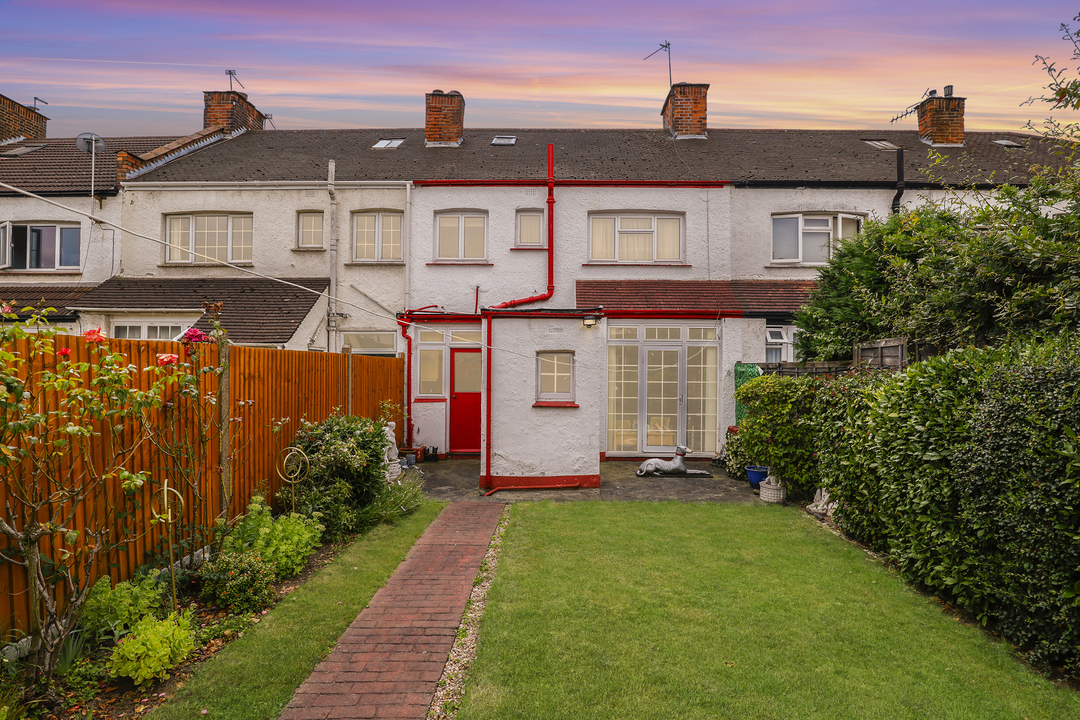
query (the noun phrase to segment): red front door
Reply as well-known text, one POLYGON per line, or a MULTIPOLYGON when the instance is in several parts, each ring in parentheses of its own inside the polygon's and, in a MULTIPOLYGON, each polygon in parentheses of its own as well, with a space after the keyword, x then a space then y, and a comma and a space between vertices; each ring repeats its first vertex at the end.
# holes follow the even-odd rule
POLYGON ((482 357, 480 349, 450 349, 450 405, 449 452, 480 453, 482 365, 482 357))

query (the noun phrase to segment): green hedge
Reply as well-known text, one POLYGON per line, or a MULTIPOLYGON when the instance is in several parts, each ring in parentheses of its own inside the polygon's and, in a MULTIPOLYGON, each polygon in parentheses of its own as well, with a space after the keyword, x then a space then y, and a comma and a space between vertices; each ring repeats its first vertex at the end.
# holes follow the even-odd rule
POLYGON ((815 402, 817 472, 839 506, 834 518, 846 534, 885 554, 913 583, 962 607, 1024 649, 1031 661, 1080 671, 1080 481, 1076 428, 1080 428, 1080 347, 1070 340, 1006 350, 962 350, 915 365, 893 376, 864 375, 832 380, 818 391, 815 402))
POLYGON ((746 406, 746 414, 739 426, 738 443, 742 452, 752 460, 754 464, 769 466, 772 473, 779 478, 794 499, 811 495, 818 484, 817 464, 814 459, 815 447, 815 424, 813 418, 814 396, 820 383, 810 378, 799 379, 774 375, 762 375, 746 382, 735 391, 735 399, 746 406))

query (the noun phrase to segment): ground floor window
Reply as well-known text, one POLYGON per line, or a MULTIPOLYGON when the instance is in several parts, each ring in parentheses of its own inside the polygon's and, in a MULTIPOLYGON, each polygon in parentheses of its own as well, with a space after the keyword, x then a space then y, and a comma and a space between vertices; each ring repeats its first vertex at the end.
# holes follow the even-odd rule
POLYGON ((349 345, 353 353, 369 355, 394 355, 396 350, 395 341, 395 332, 345 332, 343 336, 343 344, 349 345))
POLYGON ((612 453, 629 453, 672 451, 681 443, 696 452, 714 452, 717 444, 718 350, 714 328, 690 328, 644 325, 609 328, 608 365, 608 433, 607 452, 612 453))
POLYGON ((148 323, 146 324, 117 324, 113 326, 113 336, 118 339, 147 340, 176 340, 188 327, 181 325, 153 324, 148 323))

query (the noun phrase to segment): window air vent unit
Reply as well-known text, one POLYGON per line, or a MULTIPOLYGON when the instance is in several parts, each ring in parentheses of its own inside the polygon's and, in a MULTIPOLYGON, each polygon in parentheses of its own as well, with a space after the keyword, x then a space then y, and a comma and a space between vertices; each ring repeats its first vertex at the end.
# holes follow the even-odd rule
POLYGON ((2 152, 0 152, 0 157, 12 158, 27 154, 46 146, 44 145, 25 145, 20 147, 2 152))
POLYGON ((889 141, 882 139, 863 139, 863 141, 872 147, 881 150, 888 150, 890 151, 899 149, 899 146, 889 141))
POLYGON ((1009 139, 998 139, 991 141, 995 144, 1008 148, 1014 148, 1025 147, 1025 145, 1009 139))
POLYGON ((374 149, 395 149, 401 145, 404 141, 404 139, 381 139, 371 147, 374 149))
POLYGON ((502 145, 511 146, 516 145, 517 136, 495 136, 490 144, 493 146, 504 146, 502 145))

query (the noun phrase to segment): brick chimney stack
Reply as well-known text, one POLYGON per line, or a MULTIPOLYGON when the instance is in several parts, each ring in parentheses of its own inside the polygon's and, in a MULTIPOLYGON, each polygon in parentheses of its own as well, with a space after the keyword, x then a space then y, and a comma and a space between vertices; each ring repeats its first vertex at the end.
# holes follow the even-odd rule
POLYGON ((18 137, 24 137, 30 140, 43 140, 46 136, 46 130, 47 118, 31 107, 27 107, 0 94, 0 141, 12 139, 18 137))
POLYGON ((953 86, 946 85, 943 96, 938 96, 935 89, 917 107, 920 139, 932 146, 963 146, 965 139, 964 120, 965 98, 953 96, 953 86))
POLYGON ((257 108, 248 101, 246 93, 231 91, 204 91, 204 129, 214 126, 223 126, 228 133, 242 128, 252 131, 260 131, 264 129, 265 117, 257 108))
POLYGON ((463 123, 465 102, 460 92, 454 90, 447 93, 437 89, 426 95, 425 146, 430 147, 459 147, 463 138, 463 123))
POLYGON ((679 83, 672 85, 661 112, 664 129, 669 131, 676 139, 707 139, 707 92, 710 84, 696 83, 679 83))

